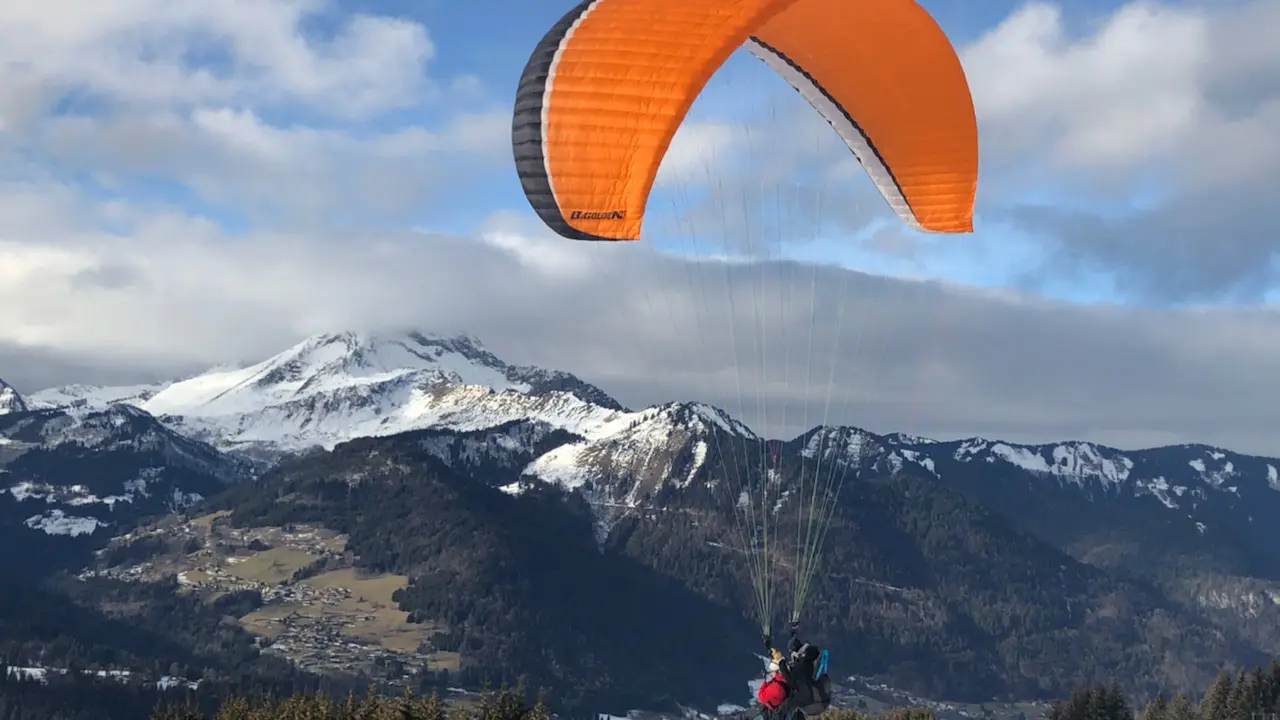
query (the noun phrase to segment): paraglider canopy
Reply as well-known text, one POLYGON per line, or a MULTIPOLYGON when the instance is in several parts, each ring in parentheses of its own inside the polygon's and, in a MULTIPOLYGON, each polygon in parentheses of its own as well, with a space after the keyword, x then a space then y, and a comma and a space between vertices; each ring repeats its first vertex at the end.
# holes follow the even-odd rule
POLYGON ((563 237, 584 240, 639 240, 649 192, 671 140, 702 87, 734 50, 742 45, 794 87, 843 139, 899 218, 914 228, 939 232, 971 232, 978 163, 976 119, 967 83, 953 46, 925 10, 910 0, 583 0, 548 31, 530 57, 519 84, 511 130, 516 165, 526 197, 545 223, 563 237))

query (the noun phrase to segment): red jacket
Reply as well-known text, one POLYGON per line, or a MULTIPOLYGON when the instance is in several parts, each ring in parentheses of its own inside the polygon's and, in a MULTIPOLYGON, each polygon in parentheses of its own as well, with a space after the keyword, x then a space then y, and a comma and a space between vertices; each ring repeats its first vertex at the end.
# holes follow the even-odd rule
POLYGON ((788 695, 788 690, 781 673, 776 673, 761 684, 757 691, 757 698, 760 703, 771 709, 776 709, 785 701, 788 695))

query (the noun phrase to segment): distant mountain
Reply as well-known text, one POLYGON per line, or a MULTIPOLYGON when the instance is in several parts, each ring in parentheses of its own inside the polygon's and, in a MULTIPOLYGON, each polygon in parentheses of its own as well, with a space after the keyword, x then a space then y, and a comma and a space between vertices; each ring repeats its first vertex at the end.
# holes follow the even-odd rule
POLYGON ((100 407, 123 403, 140 407, 186 435, 208 441, 222 449, 267 455, 333 444, 358 437, 384 435, 426 428, 481 429, 531 417, 570 430, 608 419, 624 409, 601 390, 567 373, 507 364, 486 350, 478 340, 467 336, 445 337, 412 332, 396 336, 348 332, 313 336, 267 360, 244 368, 219 368, 181 381, 150 386, 111 388, 72 386, 33 393, 30 404, 40 407, 100 407))
POLYGON ((1280 515, 1279 461, 1201 445, 1182 445, 1127 452, 1083 441, 1028 446, 978 439, 947 442, 901 442, 858 431, 863 443, 857 466, 867 472, 916 466, 1015 524, 1090 564, 1128 576, 1156 582, 1172 597, 1212 616, 1222 627, 1245 633, 1264 652, 1280 654, 1280 527, 1270 520, 1280 515))
POLYGON ((3 415, 16 412, 24 412, 28 409, 24 400, 16 390, 0 379, 0 415, 3 415))

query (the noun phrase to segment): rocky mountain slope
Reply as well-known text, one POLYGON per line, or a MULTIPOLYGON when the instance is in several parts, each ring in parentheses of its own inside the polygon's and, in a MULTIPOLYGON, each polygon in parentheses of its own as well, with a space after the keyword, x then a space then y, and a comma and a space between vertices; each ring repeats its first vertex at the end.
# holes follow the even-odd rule
MULTIPOLYGON (((435 649, 459 652, 462 666, 450 672, 448 682, 474 684, 522 677, 568 704, 607 702, 619 710, 669 703, 673 699, 711 704, 735 695, 758 666, 752 652, 758 642, 741 615, 674 582, 632 558, 600 549, 592 508, 580 499, 544 483, 516 495, 456 471, 437 458, 438 444, 429 432, 360 440, 278 466, 261 478, 257 487, 245 485, 213 499, 205 508, 231 511, 226 520, 238 527, 317 525, 347 534, 347 549, 365 572, 407 575, 410 582, 394 596, 416 621, 436 628, 430 640, 435 649), (680 658, 680 646, 700 649, 680 658)), ((495 439, 509 436, 494 430, 495 439)))
POLYGON ((206 444, 180 435, 136 407, 121 404, 97 411, 64 409, 32 410, 0 415, 0 533, 7 549, 0 569, 22 566, 42 572, 57 568, 61 563, 84 559, 84 553, 145 518, 176 511, 224 489, 227 484, 251 477, 248 463, 220 452, 206 444))
MULTIPOLYGON (((760 439, 720 410, 696 404, 674 404, 630 413, 597 388, 567 373, 513 366, 492 355, 474 338, 420 334, 383 335, 352 333, 316 335, 269 359, 242 369, 221 368, 178 382, 118 388, 67 387, 29 394, 26 404, 35 407, 132 405, 151 413, 175 431, 232 452, 271 459, 312 446, 331 447, 344 440, 423 429, 437 432, 442 453, 455 453, 460 463, 481 449, 462 449, 467 433, 504 426, 523 429, 503 442, 508 466, 497 474, 512 483, 521 473, 584 491, 614 510, 602 514, 602 524, 666 484, 678 485, 701 467, 715 443, 743 447, 742 453, 722 453, 738 465, 729 478, 741 484, 748 464, 744 447, 760 439), (557 430, 578 438, 565 444, 544 439, 557 430), (599 488, 602 475, 618 476, 618 482, 599 488), (529 464, 518 469, 509 463, 517 457, 529 464)), ((1280 576, 1280 527, 1266 521, 1280 510, 1280 461, 1247 456, 1216 448, 1189 445, 1127 452, 1079 441, 1029 447, 979 438, 942 442, 896 434, 880 435, 855 428, 835 428, 810 432, 780 445, 811 461, 796 472, 813 480, 821 464, 825 483, 851 474, 917 467, 1087 563, 1156 578, 1209 606, 1267 614, 1276 606, 1268 583, 1280 576), (1203 586, 1205 574, 1221 575, 1231 598, 1203 586), (1237 578, 1261 579, 1244 591, 1237 578)))
MULTIPOLYGON (((1149 518, 1140 528, 1166 540, 1182 540, 1167 549, 1171 557, 1193 555, 1199 550, 1216 547, 1215 563, 1234 556, 1230 566, 1222 569, 1272 576, 1280 570, 1280 527, 1268 520, 1280 511, 1280 495, 1276 460, 1250 456, 1200 445, 1185 445, 1127 452, 1081 441, 1024 447, 980 438, 951 442, 903 442, 866 434, 861 465, 883 469, 907 464, 919 467, 1031 528, 1053 519, 1044 530, 1059 544, 1075 545, 1102 529, 1096 519, 1063 512, 1065 502, 1074 510, 1113 508, 1132 518, 1149 518), (1077 522, 1062 523, 1074 515, 1077 522)), ((1114 555, 1095 557, 1100 564, 1123 564, 1125 548, 1114 548, 1114 555)))
MULTIPOLYGON (((527 473, 574 488, 602 470, 626 468, 630 477, 650 487, 686 459, 694 471, 708 451, 709 427, 719 428, 725 442, 756 442, 756 434, 718 409, 696 404, 672 404, 632 413, 598 388, 567 373, 513 366, 490 354, 476 338, 421 334, 382 335, 349 332, 313 336, 271 358, 245 368, 219 368, 184 380, 147 386, 109 387, 70 386, 28 394, 24 404, 32 408, 90 408, 130 405, 148 412, 174 431, 234 452, 262 451, 273 457, 359 438, 419 430, 465 433, 512 424, 543 428, 533 435, 559 430, 580 438, 532 459, 527 473)), ((1192 445, 1127 451, 1081 442, 1026 446, 975 437, 945 442, 847 427, 811 431, 780 445, 830 467, 884 471, 913 465, 1032 528, 1042 525, 1038 512, 1071 498, 1072 502, 1125 507, 1125 512, 1154 513, 1187 538, 1175 548, 1180 555, 1191 547, 1234 546, 1240 555, 1230 570, 1265 575, 1279 568, 1269 548, 1280 548, 1280 527, 1265 521, 1280 508, 1280 460, 1246 456, 1223 449, 1192 445)), ((1054 523, 1052 542, 1070 546, 1078 534, 1054 523)), ((508 441, 507 446, 541 443, 532 436, 508 441)))
POLYGON ((1269 520, 1280 511, 1280 485, 1276 482, 1278 461, 1200 445, 1189 445, 1126 451, 1079 441, 1026 447, 981 439, 941 442, 897 436, 880 436, 854 428, 813 432, 790 444, 828 457, 828 467, 840 467, 839 474, 883 473, 905 468, 927 473, 1018 527, 1066 551, 1079 560, 1122 575, 1156 583, 1171 596, 1214 617, 1221 627, 1243 632, 1268 653, 1280 653, 1280 530, 1269 520))

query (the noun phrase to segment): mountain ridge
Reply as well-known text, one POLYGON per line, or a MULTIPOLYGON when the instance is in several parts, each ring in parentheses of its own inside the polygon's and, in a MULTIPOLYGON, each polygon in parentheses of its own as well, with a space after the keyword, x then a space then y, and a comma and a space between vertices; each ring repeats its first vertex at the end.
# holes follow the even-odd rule
POLYGON ((1200 534, 1232 535, 1228 542, 1249 547, 1244 565, 1279 564, 1263 547, 1280 547, 1280 530, 1269 530, 1263 518, 1280 510, 1280 460, 1199 444, 1183 444, 1128 450, 1078 439, 1025 445, 978 436, 943 441, 896 432, 880 434, 850 425, 812 428, 789 440, 767 440, 720 408, 697 402, 664 403, 632 412, 597 387, 567 372, 507 364, 471 335, 448 336, 418 332, 379 333, 347 332, 312 335, 269 359, 241 367, 223 366, 183 380, 146 386, 101 387, 69 386, 27 394, 28 408, 103 408, 122 404, 140 408, 180 434, 259 461, 259 469, 310 447, 332 448, 351 439, 425 430, 465 433, 527 422, 564 433, 565 442, 532 459, 507 481, 526 475, 570 488, 581 487, 593 475, 627 475, 627 486, 607 490, 608 502, 635 505, 643 495, 658 490, 678 471, 690 481, 712 452, 732 464, 742 478, 756 459, 765 462, 764 443, 800 452, 833 481, 857 469, 882 472, 914 466, 945 479, 975 499, 1017 515, 1010 498, 1026 492, 1005 482, 999 491, 975 477, 981 468, 1012 472, 1065 488, 1092 502, 1159 503, 1175 522, 1187 521, 1200 534), (724 442, 751 449, 752 458, 738 457, 732 446, 711 452, 724 442))
MULTIPOLYGON (((102 386, 75 384, 43 389, 21 395, 0 380, 0 398, 5 397, 5 387, 31 410, 65 407, 99 408, 114 404, 133 404, 159 417, 189 415, 193 408, 213 402, 234 388, 222 387, 214 397, 192 398, 176 389, 209 391, 208 382, 194 383, 214 376, 239 375, 254 369, 260 375, 255 382, 265 387, 287 380, 292 372, 295 380, 306 376, 302 390, 313 390, 321 383, 318 374, 306 374, 297 357, 333 345, 344 345, 346 350, 326 371, 345 365, 359 365, 368 357, 377 362, 385 348, 398 345, 413 354, 413 344, 450 353, 470 364, 465 378, 454 365, 453 385, 485 386, 499 394, 508 389, 535 396, 566 392, 581 401, 624 414, 635 412, 622 406, 604 391, 570 373, 533 366, 508 364, 486 349, 481 340, 470 334, 444 335, 411 330, 398 333, 351 331, 314 334, 264 361, 250 364, 219 364, 205 372, 175 380, 142 385, 102 386), (473 373, 476 368, 493 372, 484 378, 473 373)), ((1234 451, 1224 447, 1193 443, 1148 446, 1126 449, 1088 440, 1066 439, 1034 443, 1019 443, 978 435, 944 439, 925 437, 897 431, 879 433, 852 425, 817 425, 790 439, 768 439, 779 442, 793 442, 822 428, 855 430, 898 446, 989 445, 997 452, 1057 450, 1069 446, 1087 446, 1116 456, 1164 450, 1204 450, 1208 455, 1225 452, 1235 456, 1270 460, 1269 481, 1280 491, 1280 458, 1234 451)), ((422 369, 407 364, 387 366, 387 376, 422 369)), ((704 406, 727 418, 728 412, 704 403, 685 403, 704 406)), ((1041 458, 1051 475, 1057 467, 1041 458)), ((292 399, 309 396, 311 392, 298 392, 292 399)), ((433 368, 447 376, 450 369, 433 368)), ((416 430, 422 427, 406 427, 401 430, 416 430)))

